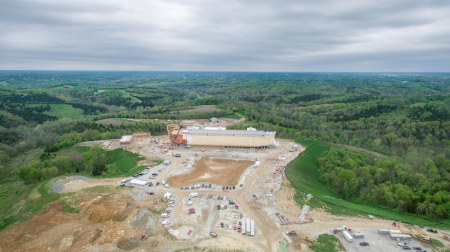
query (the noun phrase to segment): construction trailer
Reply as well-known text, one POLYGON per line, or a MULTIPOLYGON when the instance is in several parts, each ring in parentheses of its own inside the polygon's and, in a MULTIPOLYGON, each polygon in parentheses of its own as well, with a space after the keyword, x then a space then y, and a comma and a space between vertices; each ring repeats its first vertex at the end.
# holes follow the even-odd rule
POLYGON ((251 229, 250 235, 253 236, 255 235, 255 226, 254 219, 251 219, 250 225, 251 229))
POLYGON ((246 218, 243 218, 242 221, 241 233, 244 234, 246 234, 246 229, 247 231, 246 226, 246 218))
POLYGON ((358 233, 353 233, 353 238, 358 239, 363 239, 364 238, 364 234, 360 232, 356 232, 358 233))
POLYGON ((390 239, 400 241, 407 240, 411 240, 411 236, 407 234, 391 234, 389 237, 390 239))
POLYGON ((389 230, 389 233, 392 234, 401 234, 401 231, 399 230, 389 230))
POLYGON ((246 224, 247 234, 248 236, 251 235, 251 219, 249 218, 246 219, 246 224))
POLYGON ((345 239, 350 243, 351 243, 355 240, 354 239, 351 234, 347 231, 343 231, 342 234, 345 239))
POLYGON ((388 229, 378 229, 378 234, 383 235, 389 235, 390 234, 388 229))
POLYGON ((345 227, 337 227, 333 229, 331 229, 331 232, 334 234, 347 230, 347 228, 345 227))
POLYGON ((146 181, 134 179, 133 179, 129 182, 129 186, 140 187, 144 187, 148 186, 148 182, 146 181))

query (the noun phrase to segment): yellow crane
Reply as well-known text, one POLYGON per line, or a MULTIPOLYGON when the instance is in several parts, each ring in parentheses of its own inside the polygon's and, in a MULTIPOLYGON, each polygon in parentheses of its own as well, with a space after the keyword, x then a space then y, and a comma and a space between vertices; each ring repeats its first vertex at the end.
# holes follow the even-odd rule
POLYGON ((431 240, 429 236, 426 236, 421 233, 410 228, 410 234, 412 237, 413 233, 415 233, 419 235, 419 239, 423 240, 424 241, 430 242, 431 240))

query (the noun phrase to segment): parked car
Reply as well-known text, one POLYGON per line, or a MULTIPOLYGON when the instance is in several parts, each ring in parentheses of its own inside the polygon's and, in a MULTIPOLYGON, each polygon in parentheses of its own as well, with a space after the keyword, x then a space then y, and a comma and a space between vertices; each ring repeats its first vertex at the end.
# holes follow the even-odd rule
POLYGON ((398 243, 398 245, 404 247, 402 246, 407 246, 407 243, 398 243))
POLYGON ((427 231, 435 233, 437 233, 439 232, 435 229, 427 229, 427 231))
POLYGON ((189 230, 187 234, 190 235, 192 231, 193 230, 189 230))
POLYGON ((411 250, 411 248, 407 246, 404 246, 403 249, 406 250, 411 250))
POLYGON ((422 248, 420 247, 413 247, 414 250, 422 250, 422 248))
POLYGON ((220 223, 222 229, 224 226, 224 224, 222 223, 220 223))
POLYGON ((217 237, 217 234, 213 232, 212 232, 209 234, 213 237, 217 237))
POLYGON ((225 187, 222 187, 222 190, 225 190, 225 187))
POLYGON ((367 242, 360 242, 360 246, 369 246, 369 243, 367 242))

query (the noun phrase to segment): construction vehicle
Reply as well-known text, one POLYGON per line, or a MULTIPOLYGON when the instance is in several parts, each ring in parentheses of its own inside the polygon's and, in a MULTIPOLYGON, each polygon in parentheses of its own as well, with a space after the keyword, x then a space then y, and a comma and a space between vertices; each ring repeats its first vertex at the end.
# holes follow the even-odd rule
POLYGON ((430 240, 432 239, 428 236, 426 236, 419 232, 412 229, 410 229, 410 234, 412 237, 413 233, 414 233, 418 234, 418 238, 421 240, 428 242, 432 241, 430 240))
POLYGON ((148 234, 141 234, 141 240, 147 239, 148 238, 148 234))
POLYGON ((314 240, 310 238, 306 235, 304 236, 304 240, 308 241, 312 243, 314 242, 314 240))

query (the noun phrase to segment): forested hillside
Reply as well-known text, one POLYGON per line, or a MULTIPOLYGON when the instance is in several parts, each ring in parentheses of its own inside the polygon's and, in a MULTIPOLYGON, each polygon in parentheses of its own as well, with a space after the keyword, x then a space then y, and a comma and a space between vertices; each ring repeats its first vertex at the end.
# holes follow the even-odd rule
POLYGON ((228 129, 244 129, 249 126, 264 130, 277 131, 277 137, 284 138, 313 140, 353 146, 384 154, 390 158, 376 160, 371 156, 335 147, 320 159, 321 171, 321 181, 331 190, 346 199, 437 219, 448 218, 450 214, 449 178, 450 145, 450 75, 445 73, 254 73, 230 72, 90 72, 0 71, 0 180, 3 187, 14 185, 18 188, 56 176, 73 173, 103 175, 118 172, 114 166, 101 166, 99 170, 93 169, 87 154, 83 158, 61 157, 61 152, 70 148, 78 142, 116 138, 134 132, 147 131, 158 134, 165 131, 166 120, 199 119, 218 117, 246 118, 245 123, 234 125, 228 129), (97 121, 110 118, 159 119, 143 122, 102 124, 97 121), (214 111, 192 112, 184 111, 199 105, 214 105, 214 111))

